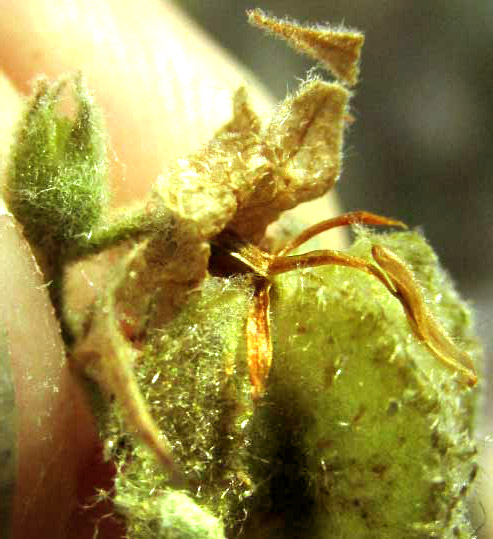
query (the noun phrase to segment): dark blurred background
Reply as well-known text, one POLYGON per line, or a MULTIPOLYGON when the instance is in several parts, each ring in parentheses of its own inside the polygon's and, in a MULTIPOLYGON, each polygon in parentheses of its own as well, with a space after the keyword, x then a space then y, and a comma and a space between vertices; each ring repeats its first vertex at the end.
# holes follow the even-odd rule
MULTIPOLYGON (((363 209, 398 218, 422 229, 453 276, 462 295, 470 301, 476 313, 477 329, 485 344, 487 361, 493 346, 493 282, 491 271, 493 264, 493 92, 493 0, 372 0, 270 0, 257 2, 238 0, 175 0, 226 48, 235 55, 281 100, 314 64, 292 51, 284 42, 273 39, 246 24, 245 9, 259 7, 279 17, 286 15, 303 22, 342 24, 362 30, 366 37, 361 68, 361 78, 352 102, 352 114, 357 118, 347 134, 344 172, 337 188, 344 210, 363 209)), ((492 435, 493 409, 490 405, 480 436, 492 435)), ((484 380, 489 380, 493 371, 487 362, 484 380)), ((489 381, 487 389, 490 404, 493 394, 489 381)))

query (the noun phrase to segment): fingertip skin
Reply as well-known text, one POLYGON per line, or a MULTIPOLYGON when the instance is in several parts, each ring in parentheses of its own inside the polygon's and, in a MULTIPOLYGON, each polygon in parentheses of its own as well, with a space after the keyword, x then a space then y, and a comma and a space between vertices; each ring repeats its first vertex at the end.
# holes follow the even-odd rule
POLYGON ((19 227, 10 215, 4 213, 0 218, 0 244, 2 251, 0 258, 0 315, 9 350, 11 373, 15 395, 15 429, 17 460, 16 481, 12 517, 12 537, 16 539, 37 538, 61 539, 66 537, 66 529, 77 504, 77 481, 81 469, 97 445, 96 432, 81 390, 74 382, 64 350, 59 330, 42 276, 37 267, 30 249, 23 237, 19 227))

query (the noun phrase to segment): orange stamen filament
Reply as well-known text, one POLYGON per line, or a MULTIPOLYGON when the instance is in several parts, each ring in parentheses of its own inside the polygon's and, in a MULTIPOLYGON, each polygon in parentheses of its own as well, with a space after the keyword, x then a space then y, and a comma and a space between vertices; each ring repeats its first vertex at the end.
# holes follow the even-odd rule
POLYGON ((247 349, 247 358, 252 389, 252 397, 254 401, 258 400, 264 393, 272 361, 272 342, 270 332, 269 295, 271 285, 268 281, 264 281, 257 283, 251 307, 248 316, 246 333, 247 349))
POLYGON ((407 225, 400 221, 381 216, 365 211, 357 211, 353 212, 349 212, 333 218, 319 222, 305 230, 275 254, 283 256, 300 246, 312 238, 319 234, 337 227, 358 224, 365 224, 371 226, 392 226, 407 229, 407 225))
POLYGON ((419 287, 411 272, 399 258, 389 250, 380 246, 373 246, 372 256, 384 271, 367 260, 331 250, 314 251, 300 255, 285 256, 290 252, 318 234, 336 227, 360 223, 370 225, 382 225, 408 228, 404 223, 367 212, 351 212, 316 224, 303 232, 282 249, 278 251, 277 256, 265 253, 251 244, 242 245, 240 252, 231 254, 242 260, 253 269, 260 265, 258 274, 264 277, 256 286, 253 303, 248 316, 247 329, 247 355, 252 386, 252 396, 255 401, 264 393, 272 360, 272 346, 270 332, 269 307, 269 291, 272 284, 266 279, 289 271, 332 264, 349 267, 363 271, 377 278, 402 304, 413 332, 418 339, 422 341, 436 358, 450 369, 460 373, 464 376, 468 385, 473 386, 477 383, 477 375, 471 358, 452 341, 427 308, 419 287))

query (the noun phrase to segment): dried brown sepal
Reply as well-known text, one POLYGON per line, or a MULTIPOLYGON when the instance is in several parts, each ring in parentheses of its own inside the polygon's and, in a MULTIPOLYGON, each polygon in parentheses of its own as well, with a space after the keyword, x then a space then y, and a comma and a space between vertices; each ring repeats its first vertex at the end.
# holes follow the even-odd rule
POLYGON ((284 101, 265 130, 261 130, 259 121, 250 107, 244 89, 240 89, 235 95, 232 120, 219 132, 207 147, 187 159, 182 159, 173 171, 159 179, 155 191, 156 201, 173 214, 176 243, 179 247, 167 272, 180 282, 198 280, 207 270, 208 252, 204 245, 226 228, 254 244, 263 237, 267 226, 278 218, 282 212, 326 193, 338 179, 341 169, 343 135, 349 92, 338 84, 312 80, 303 84, 297 94, 284 101))
POLYGON ((157 283, 166 281, 172 283, 188 285, 192 288, 202 281, 205 277, 207 270, 210 253, 210 245, 197 228, 196 224, 184 219, 179 219, 175 217, 175 221, 168 235, 155 235, 149 242, 144 254, 144 258, 148 267, 153 269, 149 273, 151 279, 157 283))
MULTIPOLYGON (((261 130, 261 123, 259 118, 252 108, 249 100, 247 91, 245 87, 240 87, 235 93, 233 97, 233 114, 232 119, 219 130, 215 135, 217 139, 223 135, 240 133, 245 137, 254 145, 257 141, 254 135, 259 135, 261 130)), ((245 147, 249 143, 245 141, 245 147)))
POLYGON ((338 178, 341 171, 343 134, 348 101, 350 96, 349 92, 339 84, 326 82, 319 80, 311 80, 302 84, 296 95, 288 97, 277 110, 265 131, 257 155, 252 156, 251 163, 256 165, 254 191, 240 207, 233 220, 227 227, 238 235, 255 243, 263 237, 267 225, 276 220, 283 211, 290 209, 301 203, 318 197, 329 191, 338 178))
POLYGON ((147 404, 138 386, 132 367, 139 354, 121 332, 116 315, 115 296, 117 288, 121 285, 127 268, 135 258, 142 255, 145 243, 133 249, 121 264, 119 275, 104 290, 95 306, 86 337, 74 348, 72 353, 77 362, 90 377, 94 379, 109 397, 114 396, 121 407, 129 427, 156 456, 170 475, 172 481, 181 482, 181 477, 173 459, 170 445, 166 437, 160 431, 149 412, 147 404))
POLYGON ((412 273, 395 253, 384 247, 375 245, 371 251, 374 258, 387 274, 396 290, 395 294, 403 306, 414 333, 427 347, 436 358, 451 370, 460 374, 469 386, 475 386, 477 382, 477 376, 474 364, 468 354, 462 350, 454 343, 428 309, 419 287, 412 273))
POLYGON ((272 362, 273 350, 270 329, 269 295, 271 283, 263 279, 257 283, 248 316, 246 330, 247 357, 251 386, 252 399, 255 401, 262 397, 265 391, 272 362))
POLYGON ((239 206, 245 203, 252 192, 258 177, 264 174, 263 170, 267 165, 259 150, 260 121, 250 107, 244 88, 240 88, 235 95, 233 105, 233 119, 221 129, 207 146, 200 151, 186 158, 179 160, 177 166, 166 175, 158 178, 155 188, 156 202, 165 206, 174 217, 177 251, 168 272, 173 275, 175 279, 183 282, 197 280, 197 276, 204 275, 207 268, 208 252, 204 244, 223 230, 236 213, 239 206), (189 257, 198 249, 201 255, 189 257))
POLYGON ((189 230, 195 229, 193 235, 202 240, 208 240, 218 234, 233 217, 238 207, 246 201, 253 190, 256 180, 262 173, 257 170, 259 162, 265 167, 265 159, 259 159, 259 122, 249 105, 245 90, 241 87, 235 94, 233 105, 233 119, 221 129, 206 147, 190 156, 179 160, 176 167, 167 174, 159 178, 155 190, 158 200, 173 213, 179 226, 180 222, 187 223, 189 230))
POLYGON ((293 21, 278 19, 268 15, 258 8, 247 13, 249 22, 253 25, 266 30, 270 33, 286 40, 294 49, 311 57, 321 62, 323 66, 337 78, 349 86, 356 84, 359 73, 359 61, 362 47, 364 43, 364 35, 358 32, 345 29, 333 29, 329 27, 317 27, 305 26, 293 21))

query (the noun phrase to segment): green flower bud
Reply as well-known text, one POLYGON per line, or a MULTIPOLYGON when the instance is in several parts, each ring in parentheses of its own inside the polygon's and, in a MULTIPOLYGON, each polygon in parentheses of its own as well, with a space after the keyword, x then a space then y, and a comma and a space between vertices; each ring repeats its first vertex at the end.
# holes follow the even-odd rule
POLYGON ((81 77, 77 77, 72 83, 65 78, 51 84, 45 79, 38 80, 33 97, 29 101, 17 132, 11 155, 5 191, 5 197, 10 210, 23 225, 26 236, 33 246, 49 257, 56 254, 71 242, 77 242, 80 237, 91 234, 92 229, 99 221, 107 202, 107 165, 105 137, 102 133, 101 118, 81 77), (64 101, 64 91, 69 84, 73 89, 75 109, 73 116, 64 115, 59 110, 64 101))

